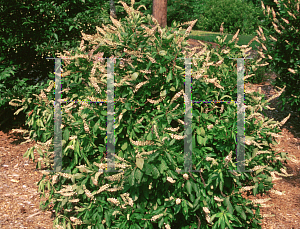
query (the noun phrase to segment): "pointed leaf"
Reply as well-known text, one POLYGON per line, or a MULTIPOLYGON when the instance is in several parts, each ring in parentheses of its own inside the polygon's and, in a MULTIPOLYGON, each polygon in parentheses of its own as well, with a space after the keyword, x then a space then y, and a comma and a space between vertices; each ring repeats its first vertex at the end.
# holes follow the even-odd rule
POLYGON ((146 175, 149 175, 150 176, 152 171, 152 167, 154 167, 150 164, 146 163, 145 164, 146 175))
POLYGON ((146 140, 150 140, 149 141, 153 140, 153 135, 151 131, 147 136, 146 140))
POLYGON ((226 207, 227 211, 229 211, 229 213, 233 214, 233 208, 229 198, 230 197, 226 197, 225 200, 225 204, 227 205, 227 209, 226 207))
POLYGON ((99 128, 99 122, 100 121, 96 122, 93 128, 93 133, 95 134, 99 128))
POLYGON ((142 170, 143 168, 144 163, 144 159, 142 158, 136 158, 136 164, 139 169, 142 170))
POLYGON ((190 195, 191 195, 191 192, 192 186, 189 180, 187 180, 186 185, 185 185, 187 190, 190 195))
POLYGON ((205 131, 203 127, 201 127, 200 130, 200 134, 203 138, 205 135, 205 131))
POLYGON ((200 145, 203 145, 203 138, 199 135, 197 135, 197 140, 200 145))
POLYGON ((159 51, 159 55, 164 56, 168 53, 164 50, 160 50, 162 51, 159 51))
POLYGON ((249 136, 245 136, 245 140, 247 141, 251 141, 255 139, 254 137, 249 136))
POLYGON ((136 169, 135 174, 135 179, 138 180, 139 185, 140 184, 143 174, 139 169, 136 169))
POLYGON ((197 135, 201 135, 200 127, 197 127, 196 131, 197 135))
POLYGON ((135 182, 134 176, 135 170, 133 170, 131 174, 130 174, 128 178, 129 182, 130 185, 133 186, 134 186, 135 182))
POLYGON ((153 165, 152 175, 153 173, 153 178, 156 179, 159 177, 159 173, 158 169, 154 166, 153 165))
POLYGON ((166 96, 167 92, 168 91, 164 90, 160 93, 161 98, 162 97, 166 96))
MULTIPOLYGON (((171 81, 172 79, 172 71, 169 71, 169 72, 167 76, 167 80, 166 78, 167 83, 171 81)), ((175 92, 175 87, 174 90, 175 92)))
POLYGON ((139 72, 136 72, 132 74, 131 78, 132 80, 136 80, 139 74, 139 72))
POLYGON ((164 161, 162 158, 161 163, 159 166, 159 170, 161 174, 165 171, 169 169, 168 168, 166 161, 165 163, 165 159, 164 161))
POLYGON ((56 40, 58 41, 58 35, 55 33, 53 34, 56 40))
POLYGON ((124 152, 126 150, 128 145, 126 141, 122 146, 121 148, 124 152))

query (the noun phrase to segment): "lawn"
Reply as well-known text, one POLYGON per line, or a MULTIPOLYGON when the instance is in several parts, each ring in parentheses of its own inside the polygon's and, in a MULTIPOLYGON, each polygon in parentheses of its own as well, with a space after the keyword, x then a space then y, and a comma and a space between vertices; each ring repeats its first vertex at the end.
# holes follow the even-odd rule
MULTIPOLYGON (((212 32, 196 30, 192 30, 189 37, 191 39, 200 40, 205 41, 214 42, 214 40, 217 40, 217 36, 221 36, 221 34, 216 32, 212 32)), ((248 35, 238 35, 239 40, 237 44, 241 46, 242 45, 247 45, 254 36, 248 35)), ((257 46, 260 44, 256 41, 253 41, 250 46, 253 50, 257 50, 257 46)), ((231 40, 234 35, 235 34, 227 34, 227 36, 226 41, 227 41, 231 40)), ((184 32, 183 33, 184 35, 184 32)))

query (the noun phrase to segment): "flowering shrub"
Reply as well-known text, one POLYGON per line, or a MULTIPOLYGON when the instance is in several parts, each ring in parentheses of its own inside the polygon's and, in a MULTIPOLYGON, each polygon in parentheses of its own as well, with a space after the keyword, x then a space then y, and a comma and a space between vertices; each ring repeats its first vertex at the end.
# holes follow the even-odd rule
MULTIPOLYGON (((226 37, 218 37, 218 42, 223 49, 207 50, 207 46, 199 53, 195 55, 195 50, 182 50, 187 44, 185 40, 197 20, 184 23, 188 25, 185 35, 180 37, 181 25, 174 23, 172 27, 161 29, 156 20, 150 16, 141 16, 139 11, 121 2, 129 16, 121 21, 111 18, 114 26, 95 27, 98 32, 94 35, 82 34, 83 38, 80 47, 72 52, 58 53, 59 57, 69 57, 64 62, 62 77, 62 99, 71 100, 89 100, 94 101, 105 100, 107 91, 106 64, 102 57, 120 57, 124 60, 117 59, 114 67, 115 87, 115 168, 122 171, 117 173, 108 173, 105 142, 106 128, 107 104, 70 103, 62 105, 63 156, 62 161, 62 169, 72 173, 52 172, 45 172, 39 183, 39 190, 45 197, 45 190, 49 191, 46 206, 53 202, 56 215, 54 223, 57 228, 161 228, 258 228, 261 217, 259 211, 260 202, 246 200, 240 195, 244 192, 262 193, 272 188, 272 178, 275 172, 280 175, 288 176, 278 172, 285 171, 282 164, 288 159, 286 155, 273 151, 271 145, 276 143, 273 137, 278 137, 279 128, 287 119, 280 123, 264 118, 259 112, 269 104, 260 92, 245 91, 245 114, 246 118, 245 129, 246 140, 245 151, 245 167, 252 172, 235 173, 236 167, 235 143, 236 111, 235 104, 193 103, 192 136, 193 153, 192 158, 193 169, 199 171, 179 173, 184 169, 184 155, 182 151, 184 135, 184 62, 178 58, 190 57, 200 59, 192 59, 193 79, 193 101, 236 99, 237 90, 236 85, 237 70, 234 61, 228 58, 244 56, 250 47, 236 45, 237 32, 231 41, 224 43, 226 37)), ((47 88, 42 90, 33 102, 38 103, 26 121, 30 128, 28 137, 37 141, 37 145, 27 150, 23 157, 33 158, 34 148, 39 153, 38 168, 43 162, 50 170, 53 165, 53 136, 54 130, 53 119, 54 81, 49 79, 47 88)), ((260 61, 247 60, 250 67, 255 67, 260 61)), ((29 101, 22 100, 20 105, 24 107, 29 101)), ((250 78, 253 74, 244 77, 250 78)))

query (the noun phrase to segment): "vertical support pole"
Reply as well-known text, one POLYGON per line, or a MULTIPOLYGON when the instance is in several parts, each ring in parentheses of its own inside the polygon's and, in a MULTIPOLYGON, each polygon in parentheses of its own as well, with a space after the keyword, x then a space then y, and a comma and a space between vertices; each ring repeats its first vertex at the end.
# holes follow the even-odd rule
POLYGON ((56 172, 60 172, 62 168, 62 133, 61 126, 62 122, 61 111, 61 59, 59 58, 55 58, 55 93, 54 114, 54 171, 56 172))
POLYGON ((108 172, 116 172, 115 169, 114 158, 115 150, 115 146, 114 125, 114 64, 113 59, 108 59, 107 62, 107 156, 108 172))
POLYGON ((245 100, 244 89, 244 59, 238 58, 237 61, 237 169, 239 173, 241 173, 245 172, 245 166, 244 162, 245 158, 245 108, 244 104, 245 100))
POLYGON ((187 172, 192 170, 192 127, 191 129, 192 121, 192 111, 191 90, 191 58, 185 58, 185 91, 184 95, 185 107, 185 117, 184 124, 185 132, 184 137, 185 135, 184 142, 184 170, 187 172))

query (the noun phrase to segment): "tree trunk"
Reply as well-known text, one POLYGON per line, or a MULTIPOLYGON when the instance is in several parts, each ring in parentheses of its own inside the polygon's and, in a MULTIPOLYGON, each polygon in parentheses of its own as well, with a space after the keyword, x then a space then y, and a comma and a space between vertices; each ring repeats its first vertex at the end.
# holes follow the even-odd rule
POLYGON ((167 0, 153 0, 153 9, 152 13, 153 17, 157 20, 161 28, 164 28, 167 24, 167 0))
POLYGON ((110 0, 110 14, 113 18, 117 19, 116 10, 114 2, 114 0, 110 0))

